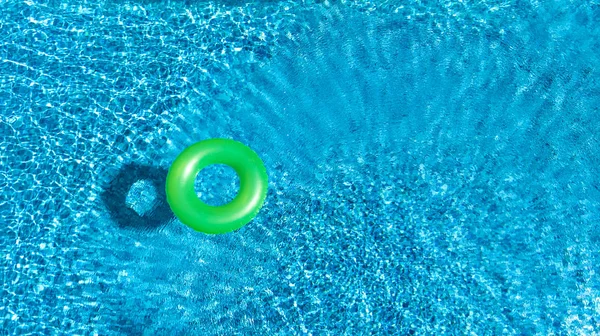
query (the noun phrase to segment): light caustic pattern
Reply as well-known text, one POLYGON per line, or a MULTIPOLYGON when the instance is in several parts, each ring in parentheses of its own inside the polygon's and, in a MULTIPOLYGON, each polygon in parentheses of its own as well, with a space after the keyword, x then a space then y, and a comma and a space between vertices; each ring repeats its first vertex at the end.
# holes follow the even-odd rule
MULTIPOLYGON (((600 333, 598 279, 598 166, 598 61, 599 9, 595 4, 484 2, 438 2, 434 5, 352 2, 246 4, 234 1, 199 4, 146 1, 139 4, 74 4, 1 3, 0 21, 4 38, 0 48, 0 179, 4 192, 0 197, 0 253, 4 278, 0 294, 0 329, 16 333, 58 331, 112 335, 137 333, 270 334, 435 334, 472 332, 482 334, 600 333), (107 212, 101 196, 122 167, 147 164, 152 181, 134 184, 138 196, 123 196, 122 203, 145 209, 141 202, 162 197, 154 184, 180 151, 198 139, 229 136, 247 144, 262 157, 269 173, 269 194, 259 217, 235 234, 215 237, 199 236, 163 213, 158 227, 139 231, 118 226, 107 212)), ((218 182, 226 191, 234 185, 218 182)))

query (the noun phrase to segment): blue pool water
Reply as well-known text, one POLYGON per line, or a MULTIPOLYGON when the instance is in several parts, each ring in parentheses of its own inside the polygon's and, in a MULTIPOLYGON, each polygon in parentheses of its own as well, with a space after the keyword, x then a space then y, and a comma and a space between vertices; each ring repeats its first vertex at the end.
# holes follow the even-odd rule
MULTIPOLYGON (((0 0, 0 335, 445 335, 588 335, 600 333, 599 202, 600 4, 580 1, 357 1, 107 1, 0 0), (174 219, 165 201, 164 180, 169 164, 189 144, 212 137, 233 138, 251 146, 265 161, 271 183, 266 203, 255 220, 237 232, 218 236, 199 235, 174 219)), ((220 204, 234 197, 238 182, 222 167, 203 172, 196 188, 203 200, 220 204)))

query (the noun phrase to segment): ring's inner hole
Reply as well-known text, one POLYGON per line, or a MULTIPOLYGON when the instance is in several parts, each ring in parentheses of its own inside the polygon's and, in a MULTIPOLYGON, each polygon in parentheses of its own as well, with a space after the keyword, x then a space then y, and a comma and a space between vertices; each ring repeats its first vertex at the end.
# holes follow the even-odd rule
POLYGON ((199 198, 205 203, 211 206, 218 206, 226 204, 232 201, 235 197, 239 190, 239 178, 234 169, 226 165, 220 164, 215 164, 206 167, 199 172, 195 182, 195 190, 199 198))

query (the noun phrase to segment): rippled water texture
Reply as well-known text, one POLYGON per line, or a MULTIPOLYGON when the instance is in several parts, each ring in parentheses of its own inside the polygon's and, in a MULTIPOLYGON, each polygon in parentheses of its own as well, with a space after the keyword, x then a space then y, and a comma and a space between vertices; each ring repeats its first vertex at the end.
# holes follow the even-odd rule
MULTIPOLYGON (((405 1, 402 6, 394 2, 208 2, 147 0, 139 2, 0 1, 0 215, 0 329, 6 334, 197 335, 362 335, 447 334, 508 335, 591 334, 600 332, 599 230, 599 105, 600 5, 593 3, 507 1, 503 2, 405 1), (234 138, 249 145, 265 160, 271 187, 264 207, 254 221, 237 232, 214 237, 196 233, 174 219, 165 201, 164 180, 171 161, 189 144, 211 137, 234 138)), ((217 168, 205 174, 196 189, 204 200, 217 203, 231 198, 238 185, 217 168)))

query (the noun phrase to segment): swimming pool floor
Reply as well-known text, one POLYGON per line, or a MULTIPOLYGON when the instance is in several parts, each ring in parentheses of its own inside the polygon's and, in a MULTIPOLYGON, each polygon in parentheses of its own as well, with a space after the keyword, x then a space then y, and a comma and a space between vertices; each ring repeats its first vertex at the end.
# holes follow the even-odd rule
MULTIPOLYGON (((599 108, 600 6, 594 3, 515 1, 363 2, 342 1, 224 2, 158 1, 0 1, 0 335, 465 335, 591 335, 600 332, 599 230, 599 108), (269 174, 269 192, 263 209, 252 223, 231 234, 212 236, 194 232, 175 219, 166 202, 163 183, 170 163, 188 144, 214 137, 232 138, 247 144, 261 156, 269 174)), ((203 199, 217 202, 233 197, 238 183, 211 169, 197 186, 203 199)))

